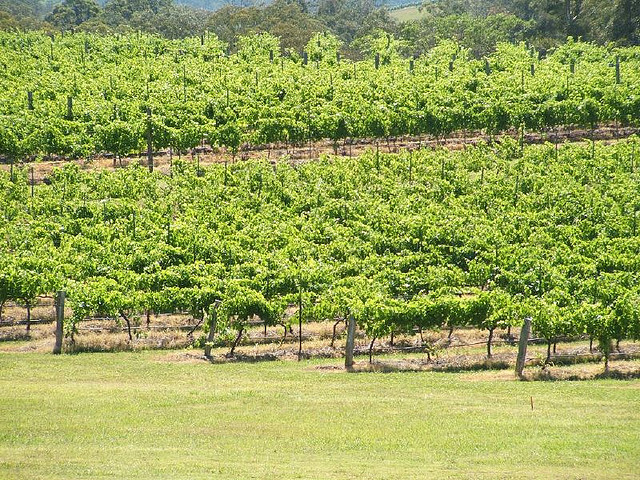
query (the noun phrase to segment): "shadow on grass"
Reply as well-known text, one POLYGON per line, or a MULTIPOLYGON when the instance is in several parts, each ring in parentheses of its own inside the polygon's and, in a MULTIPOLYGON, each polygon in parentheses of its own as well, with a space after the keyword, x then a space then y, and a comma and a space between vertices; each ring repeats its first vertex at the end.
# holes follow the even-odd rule
POLYGON ((203 355, 202 358, 213 364, 238 363, 257 363, 277 361, 281 359, 278 355, 269 353, 254 355, 247 355, 239 353, 236 353, 231 356, 227 354, 208 357, 208 358, 203 355))
POLYGON ((179 343, 175 342, 146 342, 137 340, 129 341, 112 342, 103 344, 93 343, 95 342, 86 343, 80 342, 72 343, 67 340, 63 344, 63 353, 71 355, 87 353, 114 353, 144 351, 169 351, 182 349, 188 347, 188 342, 179 343))
POLYGON ((0 336, 0 342, 8 342, 23 341, 27 341, 32 339, 31 335, 25 332, 9 332, 0 336))
POLYGON ((626 371, 616 370, 609 370, 608 372, 590 373, 579 373, 553 372, 546 370, 540 370, 542 371, 531 373, 525 373, 522 379, 524 381, 545 381, 549 382, 562 381, 584 381, 610 379, 617 380, 632 380, 640 378, 640 370, 630 370, 626 371))
POLYGON ((640 370, 633 371, 629 371, 609 370, 608 372, 604 372, 595 375, 594 379, 605 379, 628 380, 636 379, 640 378, 640 370))
POLYGON ((484 359, 480 361, 460 364, 448 364, 436 365, 430 370, 441 372, 453 372, 476 371, 499 370, 505 370, 514 368, 513 364, 505 360, 484 359))
MULTIPOLYGON (((459 363, 438 363, 437 361, 417 360, 413 361, 409 360, 389 361, 375 361, 372 363, 357 363, 352 367, 345 370, 351 373, 387 373, 410 372, 423 372, 427 371, 448 373, 478 371, 502 370, 514 368, 508 361, 500 360, 485 359, 477 362, 459 363)), ((336 367, 331 367, 331 369, 336 369, 336 367)))

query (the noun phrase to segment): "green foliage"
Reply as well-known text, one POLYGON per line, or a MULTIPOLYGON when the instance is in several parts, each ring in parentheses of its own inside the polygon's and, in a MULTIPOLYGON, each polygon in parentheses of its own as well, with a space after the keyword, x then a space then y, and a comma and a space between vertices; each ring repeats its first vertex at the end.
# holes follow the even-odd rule
POLYGON ((308 52, 310 61, 317 62, 326 63, 330 65, 335 65, 337 62, 338 54, 340 50, 342 42, 335 36, 326 31, 324 32, 315 34, 309 41, 306 47, 306 51, 308 52))
POLYGON ((238 331, 247 327, 249 321, 252 317, 256 317, 268 325, 275 325, 281 318, 282 313, 278 307, 270 302, 259 292, 244 286, 237 282, 230 282, 226 287, 223 299, 218 311, 219 318, 218 327, 221 330, 230 327, 238 331))
POLYGON ((112 22, 117 21, 130 20, 136 15, 140 15, 149 12, 156 14, 160 12, 163 8, 167 8, 171 6, 173 2, 172 0, 107 0, 104 9, 105 16, 112 22))
POLYGON ((96 138, 96 146, 99 151, 109 152, 121 157, 140 149, 143 143, 143 130, 144 126, 140 123, 136 124, 119 120, 113 120, 105 124, 97 126, 95 134, 96 138))
POLYGON ((70 29, 78 26, 84 22, 86 22, 97 16, 100 12, 100 8, 96 0, 64 0, 63 2, 55 6, 52 12, 46 18, 47 21, 59 28, 63 29, 70 29))
MULTIPOLYGON (((55 170, 31 198, 24 168, 0 173, 0 237, 6 240, 0 247, 3 298, 23 301, 66 285, 76 321, 93 314, 134 317, 144 311, 187 312, 199 317, 220 299, 220 328, 240 329, 254 317, 271 325, 282 321, 285 308, 302 300, 304 319, 344 318, 351 314, 368 334, 468 325, 489 330, 533 318, 534 331, 550 341, 560 336, 586 333, 596 340, 638 337, 637 305, 637 155, 640 150, 636 137, 613 145, 520 148, 516 141, 505 138, 500 145, 482 145, 459 152, 422 150, 391 155, 370 152, 357 159, 324 158, 302 165, 256 161, 212 166, 199 174, 189 161, 176 162, 169 177, 137 167, 88 174, 74 164, 55 170)), ((269 35, 247 36, 238 55, 223 56, 224 46, 212 36, 171 42, 147 35, 125 35, 118 39, 78 33, 52 39, 36 33, 0 34, 1 51, 8 64, 0 106, 0 154, 14 161, 45 155, 82 156, 102 150, 122 156, 143 147, 147 127, 146 106, 151 106, 154 147, 188 151, 204 137, 236 154, 245 142, 303 141, 310 138, 383 137, 406 133, 438 135, 461 129, 546 128, 563 122, 584 125, 615 118, 637 123, 634 48, 615 51, 624 56, 626 81, 616 86, 609 63, 614 51, 572 41, 544 60, 532 59, 526 46, 502 46, 488 60, 492 72, 453 42, 444 42, 416 62, 414 71, 396 57, 377 71, 371 61, 308 64, 269 53, 278 41, 269 35), (513 81, 534 60, 537 72, 523 84, 513 81), (570 89, 556 80, 559 73, 571 75, 570 89), (27 91, 34 91, 34 110, 27 108, 27 91), (68 95, 74 97, 72 116, 65 110, 68 95), (571 60, 577 61, 574 74, 567 73, 571 60), (52 75, 33 76, 40 69, 52 75)))
POLYGON ((360 39, 353 45, 372 59, 378 56, 381 65, 388 65, 399 60, 399 54, 402 47, 401 42, 395 39, 393 35, 387 32, 381 30, 377 30, 360 39))
POLYGON ((243 145, 302 142, 329 138, 337 145, 340 140, 357 137, 380 139, 409 134, 439 136, 462 130, 482 130, 491 136, 509 129, 542 130, 564 125, 593 128, 603 123, 638 124, 640 85, 635 79, 639 64, 636 48, 609 49, 571 41, 543 60, 537 60, 526 46, 501 44, 484 62, 474 61, 470 51, 451 41, 444 41, 410 64, 399 56, 400 43, 391 35, 380 31, 368 38, 371 57, 379 56, 379 70, 371 58, 361 62, 337 61, 338 38, 320 33, 306 46, 312 63, 305 66, 298 56, 281 56, 278 38, 266 33, 241 36, 238 53, 225 57, 225 45, 212 35, 172 42, 140 34, 106 37, 83 33, 51 38, 41 34, 0 34, 0 58, 6 67, 0 99, 0 156, 13 162, 40 156, 82 157, 105 151, 120 156, 143 150, 148 129, 147 106, 152 110, 151 128, 154 148, 187 151, 207 139, 211 145, 225 146, 235 155, 243 145), (616 85, 615 57, 621 57, 621 83, 616 85), (528 73, 532 64, 536 75, 528 73))
POLYGON ((259 34, 243 36, 238 39, 238 58, 243 61, 249 63, 264 63, 266 59, 270 59, 270 52, 278 52, 280 49, 279 39, 270 34, 263 33, 259 34))

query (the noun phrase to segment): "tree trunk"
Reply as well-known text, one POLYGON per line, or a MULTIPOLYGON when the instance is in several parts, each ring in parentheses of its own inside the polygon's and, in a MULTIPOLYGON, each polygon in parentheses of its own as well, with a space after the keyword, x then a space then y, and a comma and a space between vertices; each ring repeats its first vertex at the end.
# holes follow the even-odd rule
POLYGON ((26 306, 27 316, 27 318, 26 331, 28 335, 30 333, 31 323, 31 306, 30 302, 25 302, 26 306))
POLYGON ((392 331, 390 335, 390 346, 393 347, 394 347, 394 332, 392 331))
POLYGON ((589 338, 589 350, 592 355, 593 353, 593 338, 591 335, 589 338))
POLYGON ((551 347, 552 343, 551 340, 548 340, 547 343, 547 355, 544 363, 543 368, 547 368, 546 367, 550 361, 551 353, 551 347))
POLYGON ((204 310, 203 312, 202 310, 201 315, 198 321, 190 331, 188 332, 187 337, 188 337, 192 336, 195 331, 204 321, 205 315, 204 310))
POLYGON ((613 348, 612 339, 606 338, 608 339, 599 339, 599 349, 604 357, 605 361, 605 368, 604 372, 607 373, 609 372, 609 365, 610 355, 613 348))
POLYGON ((369 363, 372 364, 373 348, 376 337, 374 336, 371 341, 369 347, 369 363))
POLYGON ((125 321, 127 326, 127 330, 129 339, 129 341, 132 341, 132 337, 131 326, 130 321, 126 314, 122 311, 120 311, 121 318, 122 317, 125 321))
POLYGON ((448 340, 451 340, 452 335, 454 330, 454 326, 452 325, 450 326, 449 327, 448 340))
POLYGON ((244 327, 241 327, 238 332, 238 334, 234 342, 228 355, 231 357, 234 355, 235 350, 241 339, 244 331, 244 327))
POLYGON ((146 310, 146 328, 149 329, 150 329, 150 310, 146 310))
POLYGON ((331 348, 334 348, 334 345, 337 333, 336 331, 337 327, 343 320, 341 319, 337 321, 336 321, 333 326, 333 333, 331 343, 331 348))

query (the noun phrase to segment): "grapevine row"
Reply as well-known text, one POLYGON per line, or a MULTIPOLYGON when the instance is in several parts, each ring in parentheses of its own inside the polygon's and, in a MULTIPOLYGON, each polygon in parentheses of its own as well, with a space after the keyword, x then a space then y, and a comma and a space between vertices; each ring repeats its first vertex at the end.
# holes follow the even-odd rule
POLYGON ((27 169, 17 169, 12 180, 8 172, 0 172, 0 305, 10 298, 28 306, 36 296, 65 288, 74 313, 67 332, 71 336, 78 321, 89 315, 119 317, 128 321, 147 312, 190 312, 214 330, 212 334, 241 333, 254 315, 270 326, 283 322, 286 306, 301 304, 305 321, 354 316, 362 329, 372 338, 415 329, 472 326, 488 331, 489 342, 495 328, 520 325, 525 317, 532 317, 534 332, 552 344, 559 337, 588 335, 608 353, 612 340, 640 338, 640 294, 638 272, 640 190, 637 164, 638 138, 611 145, 521 146, 509 139, 500 146, 481 145, 459 152, 428 150, 385 155, 370 152, 354 160, 328 157, 303 165, 257 161, 207 167, 202 172, 186 161, 176 161, 169 176, 134 166, 112 172, 85 172, 73 163, 53 172, 50 183, 30 188, 27 169))
POLYGON ((455 43, 445 41, 418 59, 400 58, 393 37, 380 38, 379 46, 370 59, 356 62, 339 57, 340 42, 329 34, 315 35, 303 53, 281 51, 278 39, 267 34, 241 38, 234 54, 212 35, 175 41, 139 34, 107 37, 82 33, 50 36, 34 32, 0 34, 0 157, 16 162, 50 156, 85 157, 107 153, 119 157, 146 150, 149 133, 154 149, 185 152, 204 143, 227 148, 233 155, 244 145, 305 142, 328 138, 336 144, 350 137, 383 139, 403 135, 442 137, 456 131, 484 131, 490 135, 507 130, 539 131, 564 125, 593 128, 602 123, 637 126, 640 107, 640 50, 636 47, 614 49, 570 41, 542 59, 533 46, 501 44, 493 55, 479 60, 455 43))

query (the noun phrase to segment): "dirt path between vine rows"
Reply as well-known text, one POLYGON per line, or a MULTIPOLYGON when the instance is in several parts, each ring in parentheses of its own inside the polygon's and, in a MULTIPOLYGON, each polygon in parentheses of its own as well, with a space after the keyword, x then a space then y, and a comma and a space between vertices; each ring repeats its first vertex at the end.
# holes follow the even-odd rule
MULTIPOLYGON (((286 145, 282 144, 255 146, 244 146, 235 157, 224 148, 199 147, 191 153, 180 157, 167 151, 155 153, 154 158, 155 169, 168 174, 174 160, 180 158, 188 162, 198 163, 202 166, 227 162, 231 163, 244 160, 263 158, 273 163, 285 162, 298 164, 314 160, 323 155, 336 155, 344 157, 355 157, 369 151, 378 149, 382 153, 397 153, 403 151, 412 151, 424 148, 443 148, 451 150, 458 150, 471 146, 492 141, 499 142, 508 137, 520 141, 520 133, 514 130, 493 137, 477 132, 460 132, 444 138, 437 138, 428 136, 418 137, 408 136, 388 139, 358 139, 341 142, 337 145, 327 140, 299 145, 286 145)), ((626 127, 605 126, 592 130, 562 128, 555 130, 525 134, 523 140, 526 145, 549 143, 561 144, 569 142, 574 143, 594 140, 606 143, 612 143, 640 133, 638 129, 626 127)), ((102 155, 85 159, 68 160, 59 158, 47 159, 28 164, 33 170, 32 177, 35 184, 43 183, 53 170, 71 162, 78 164, 84 170, 113 170, 134 164, 147 165, 146 153, 115 161, 110 155, 102 155)), ((0 169, 8 171, 12 168, 7 164, 1 164, 0 169)))

